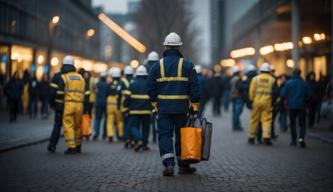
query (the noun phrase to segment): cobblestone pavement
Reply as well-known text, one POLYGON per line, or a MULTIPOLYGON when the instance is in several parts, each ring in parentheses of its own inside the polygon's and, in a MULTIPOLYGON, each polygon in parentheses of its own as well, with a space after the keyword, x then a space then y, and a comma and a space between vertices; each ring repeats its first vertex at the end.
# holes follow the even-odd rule
MULTIPOLYGON (((0 153, 0 163, 1 167, 0 178, 0 191, 4 192, 11 191, 117 191, 200 191, 311 191, 333 191, 333 146, 314 140, 307 140, 308 147, 304 149, 289 146, 289 133, 279 133, 279 137, 272 147, 258 145, 252 146, 247 145, 247 139, 246 132, 232 132, 230 126, 230 113, 224 113, 222 118, 218 118, 208 115, 208 119, 214 123, 213 143, 210 161, 195 165, 199 171, 194 175, 177 175, 173 177, 165 177, 161 176, 162 167, 156 143, 151 145, 152 151, 136 153, 131 150, 124 149, 122 143, 110 144, 104 141, 89 141, 84 143, 82 155, 68 156, 62 155, 66 145, 62 139, 55 155, 46 152, 47 143, 38 144, 11 151, 0 153)), ((244 112, 242 121, 245 128, 248 120, 248 112, 244 112)))

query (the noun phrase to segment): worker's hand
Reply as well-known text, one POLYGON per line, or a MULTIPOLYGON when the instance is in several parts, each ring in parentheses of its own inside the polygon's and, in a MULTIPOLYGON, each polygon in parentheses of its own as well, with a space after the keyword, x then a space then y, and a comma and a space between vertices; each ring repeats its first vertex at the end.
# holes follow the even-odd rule
POLYGON ((198 114, 199 106, 200 106, 199 103, 191 103, 190 112, 190 114, 194 115, 198 114))
POLYGON ((157 106, 157 102, 151 102, 152 106, 153 107, 152 112, 156 114, 158 111, 157 106))

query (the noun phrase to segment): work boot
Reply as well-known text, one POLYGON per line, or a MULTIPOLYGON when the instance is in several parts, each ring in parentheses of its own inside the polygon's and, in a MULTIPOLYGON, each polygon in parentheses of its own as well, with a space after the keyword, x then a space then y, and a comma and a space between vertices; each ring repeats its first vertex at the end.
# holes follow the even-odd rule
POLYGON ((77 145, 79 146, 76 146, 76 151, 77 153, 81 153, 81 145, 77 145))
POLYGON ((163 171, 163 176, 173 176, 174 174, 174 166, 166 166, 164 170, 163 171))
POLYGON ((143 141, 140 141, 135 145, 134 150, 136 152, 137 152, 144 146, 142 142, 143 141))
POLYGON ((266 146, 270 146, 273 145, 271 141, 271 139, 266 139, 268 138, 264 139, 264 143, 266 146))
POLYGON ((251 138, 248 139, 248 144, 253 145, 255 144, 255 139, 251 138))
POLYGON ((113 137, 109 137, 108 140, 111 144, 113 141, 113 137))
POLYGON ((126 148, 126 149, 130 147, 131 143, 131 141, 130 140, 126 140, 124 147, 126 148))
POLYGON ((71 155, 72 155, 77 153, 76 148, 68 148, 65 152, 64 150, 64 154, 71 155))
POLYGON ((303 139, 299 139, 299 143, 301 147, 301 148, 305 148, 306 146, 306 144, 303 139))
POLYGON ((182 174, 194 174, 196 172, 196 168, 188 166, 189 167, 179 167, 179 172, 177 173, 182 174))
POLYGON ((145 151, 151 150, 150 149, 146 143, 144 146, 143 144, 142 150, 145 151))
POLYGON ((257 138, 257 143, 259 144, 263 144, 263 142, 261 138, 259 138, 261 139, 257 138))
POLYGON ((56 149, 57 148, 50 145, 49 144, 47 148, 48 152, 53 153, 55 153, 56 149))

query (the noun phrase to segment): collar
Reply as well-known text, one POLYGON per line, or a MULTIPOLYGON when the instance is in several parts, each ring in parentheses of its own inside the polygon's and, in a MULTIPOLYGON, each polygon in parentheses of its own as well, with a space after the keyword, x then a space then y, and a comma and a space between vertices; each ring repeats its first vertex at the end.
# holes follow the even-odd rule
POLYGON ((163 52, 163 57, 172 56, 183 57, 183 56, 180 52, 179 50, 175 49, 168 49, 163 52))

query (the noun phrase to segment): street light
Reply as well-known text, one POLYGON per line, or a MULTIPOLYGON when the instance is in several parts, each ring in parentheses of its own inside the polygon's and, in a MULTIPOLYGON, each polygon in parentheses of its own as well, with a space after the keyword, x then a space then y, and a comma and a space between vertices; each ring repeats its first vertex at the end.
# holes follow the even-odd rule
POLYGON ((59 22, 60 18, 59 16, 53 16, 52 19, 52 23, 55 25, 59 22))
POLYGON ((90 29, 88 30, 87 30, 86 34, 88 38, 90 38, 94 36, 95 32, 95 30, 94 29, 90 29))
POLYGON ((130 62, 130 66, 133 68, 137 68, 139 65, 139 61, 135 59, 130 62))

